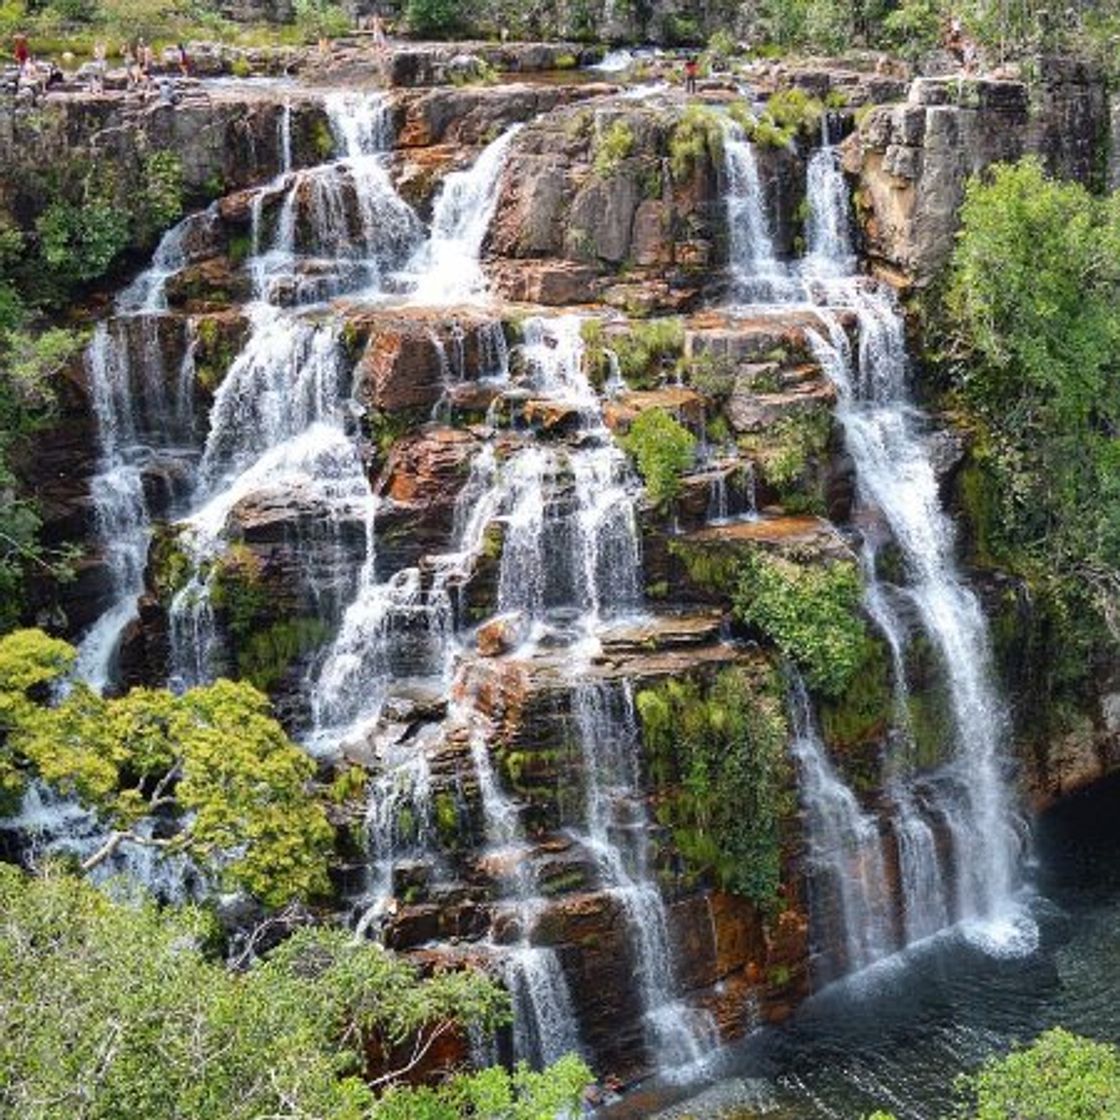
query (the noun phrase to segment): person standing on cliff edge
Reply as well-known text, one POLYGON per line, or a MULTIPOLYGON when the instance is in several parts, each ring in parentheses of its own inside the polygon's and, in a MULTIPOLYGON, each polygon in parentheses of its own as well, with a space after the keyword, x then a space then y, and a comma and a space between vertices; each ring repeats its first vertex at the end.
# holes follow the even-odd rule
POLYGON ((30 56, 27 36, 22 33, 14 35, 14 58, 21 71, 22 71, 30 56))

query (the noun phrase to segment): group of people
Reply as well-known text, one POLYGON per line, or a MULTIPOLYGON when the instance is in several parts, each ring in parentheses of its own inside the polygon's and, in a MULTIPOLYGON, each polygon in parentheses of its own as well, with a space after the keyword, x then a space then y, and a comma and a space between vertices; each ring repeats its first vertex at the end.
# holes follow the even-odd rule
POLYGON ((62 82, 64 78, 62 70, 52 61, 38 61, 31 53, 26 35, 17 35, 15 39, 14 56, 18 69, 17 92, 34 100, 48 89, 62 82))
MULTIPOLYGON (((31 52, 27 36, 18 33, 14 38, 14 58, 18 68, 18 90, 28 92, 33 99, 53 86, 64 82, 64 74, 55 62, 37 62, 31 52)), ((139 92, 147 99, 157 88, 155 73, 155 55, 151 46, 140 36, 124 45, 121 51, 126 75, 126 89, 139 92)), ((103 91, 108 67, 106 43, 98 42, 94 47, 92 60, 83 68, 91 92, 98 93, 103 91)), ((180 42, 177 46, 177 67, 182 77, 189 77, 192 71, 191 59, 184 44, 180 42)), ((165 73, 157 83, 161 99, 167 101, 174 100, 175 90, 173 78, 165 73)))

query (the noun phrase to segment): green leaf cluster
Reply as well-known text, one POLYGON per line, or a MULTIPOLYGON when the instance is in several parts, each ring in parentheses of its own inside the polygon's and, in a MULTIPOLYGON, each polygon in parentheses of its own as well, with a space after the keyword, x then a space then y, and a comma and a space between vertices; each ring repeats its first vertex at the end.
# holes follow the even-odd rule
POLYGON ((1055 1028, 1042 1034, 1029 1046, 1002 1057, 990 1059, 979 1072, 965 1081, 966 1092, 973 1100, 975 1120, 1103 1120, 1120 1115, 1120 1054, 1115 1046, 1080 1037, 1062 1028, 1055 1028))
POLYGON ((462 29, 470 17, 470 10, 458 0, 408 0, 405 10, 406 19, 410 30, 416 35, 438 39, 449 37, 462 29))
POLYGON ((646 487, 647 496, 658 507, 666 507, 680 492, 682 474, 692 466, 695 456, 696 437, 663 409, 653 408, 639 414, 632 423, 629 431, 620 442, 624 449, 634 457, 646 487))
POLYGON ((724 138, 720 115, 710 107, 693 102, 689 104, 673 129, 669 144, 670 165, 672 176, 678 183, 685 182, 707 161, 718 166, 722 159, 724 138))
POLYGON ((788 558, 754 549, 744 555, 737 566, 737 584, 732 595, 736 619, 757 629, 802 670, 810 687, 831 698, 841 695, 866 656, 867 629, 860 608, 863 593, 856 563, 842 559, 820 563, 800 563, 788 558))
MULTIPOLYGON (((70 552, 50 552, 39 541, 40 518, 35 500, 21 490, 13 468, 13 460, 26 446, 31 438, 52 416, 55 404, 55 381, 62 368, 72 359, 82 343, 79 333, 57 327, 35 334, 25 328, 26 315, 13 286, 0 280, 0 634, 17 625, 24 611, 24 585, 29 574, 37 569, 61 581, 72 575, 70 552)), ((0 226, 0 265, 3 261, 5 236, 15 232, 0 226)))
POLYGON ((723 888, 744 895, 763 908, 770 908, 776 900, 781 871, 780 822, 794 810, 786 745, 787 729, 779 685, 772 670, 747 666, 724 669, 708 682, 689 677, 670 680, 639 692, 635 698, 652 775, 658 789, 658 818, 671 828, 675 845, 695 873, 711 872, 723 888))
POLYGON ((321 893, 327 890, 326 864, 334 836, 323 806, 313 795, 314 762, 290 740, 270 713, 267 699, 248 683, 223 680, 176 696, 166 690, 135 688, 120 698, 105 699, 78 683, 56 704, 41 703, 42 686, 61 680, 75 657, 72 648, 37 631, 17 631, 0 640, 0 783, 11 793, 32 775, 95 808, 115 832, 110 843, 148 843, 172 852, 187 852, 228 889, 244 889, 270 906, 321 893), (135 826, 157 817, 174 821, 173 836, 153 841, 135 826))
POLYGON ((635 140, 632 128, 626 120, 618 119, 613 122, 603 131, 596 135, 593 146, 593 166, 596 174, 603 178, 608 178, 616 173, 624 159, 633 153, 635 140))
POLYGON ((294 0, 295 25, 304 39, 310 41, 322 38, 334 38, 345 34, 350 28, 351 20, 347 13, 340 5, 328 0, 294 0))
POLYGON ((1120 194, 1097 198, 1078 184, 1050 180, 1036 159, 1002 166, 968 184, 947 289, 948 338, 945 344, 956 403, 973 436, 971 460, 960 487, 981 559, 1029 579, 1068 654, 1058 659, 1089 669, 1109 631, 1112 649, 1120 638, 1120 225, 1120 194))
POLYGON ((80 880, 50 872, 37 880, 0 864, 0 1071, 0 1113, 42 1120, 209 1117, 255 1120, 263 1116, 312 1116, 327 1120, 382 1120, 477 1117, 539 1120, 576 1105, 590 1075, 581 1062, 570 1057, 543 1074, 498 1070, 454 1074, 436 1089, 412 1089, 403 1084, 400 1055, 476 1026, 486 1032, 508 1020, 508 997, 483 976, 467 971, 438 971, 424 978, 397 957, 341 931, 302 929, 244 972, 232 972, 206 953, 214 934, 206 915, 192 908, 166 910, 140 898, 120 905, 80 880))

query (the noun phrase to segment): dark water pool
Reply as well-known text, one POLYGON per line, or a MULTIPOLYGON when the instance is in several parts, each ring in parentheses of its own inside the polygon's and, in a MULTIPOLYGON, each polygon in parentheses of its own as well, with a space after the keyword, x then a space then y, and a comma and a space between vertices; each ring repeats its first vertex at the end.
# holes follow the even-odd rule
POLYGON ((1024 903, 1038 927, 1038 949, 1024 956, 992 956, 957 934, 945 935, 817 996, 785 1028, 760 1030, 724 1058, 720 1070, 687 1093, 653 1087, 606 1113, 614 1120, 656 1116, 665 1120, 768 1117, 778 1120, 856 1119, 878 1108, 891 1110, 902 1120, 940 1120, 951 1109, 954 1079, 989 1056, 1057 1024, 1096 1038, 1120 1042, 1120 780, 1073 799, 1041 821, 1036 830, 1033 890, 1024 903))

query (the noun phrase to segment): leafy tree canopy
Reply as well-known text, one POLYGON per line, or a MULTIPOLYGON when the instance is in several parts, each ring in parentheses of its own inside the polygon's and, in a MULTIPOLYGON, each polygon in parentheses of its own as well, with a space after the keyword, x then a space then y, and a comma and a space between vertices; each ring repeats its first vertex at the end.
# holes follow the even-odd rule
POLYGON ((121 906, 80 880, 54 872, 37 879, 0 864, 0 1072, 0 1113, 32 1120, 212 1117, 247 1120, 268 1116, 306 1116, 329 1120, 456 1120, 460 1117, 499 1120, 552 1120, 559 1109, 574 1106, 590 1076, 580 1060, 568 1057, 543 1074, 493 1069, 477 1074, 456 1073, 438 1087, 412 1089, 404 1079, 433 1054, 433 1044, 472 1024, 489 1031, 508 1018, 507 996, 483 976, 467 971, 439 971, 427 978, 379 947, 334 930, 302 930, 245 972, 232 972, 206 955, 209 919, 196 909, 161 910, 143 899, 121 906))
MULTIPOLYGON (((958 401, 975 434, 973 456, 982 474, 967 480, 981 558, 1026 575, 1047 598, 1055 616, 1098 618, 1120 640, 1120 245, 1120 195, 1095 197, 1079 184, 1050 180, 1037 160, 1029 159, 1000 167, 969 184, 961 214, 962 228, 951 268, 947 304, 952 329, 948 346, 958 401)), ((1090 657, 1083 650, 1072 657, 1086 667, 1090 657)), ((1077 624, 1084 636, 1093 626, 1077 624)))
POLYGON ((72 648, 37 631, 25 629, 0 639, 0 788, 16 793, 30 775, 98 810, 112 830, 106 845, 83 864, 87 870, 99 864, 122 843, 143 844, 191 855, 228 887, 244 889, 271 906, 327 890, 326 861, 334 837, 323 807, 310 793, 315 764, 287 736, 270 713, 267 699, 248 683, 222 680, 177 696, 166 690, 138 688, 119 698, 105 699, 79 683, 57 704, 41 702, 42 686, 59 681, 74 660, 72 648), (172 835, 139 826, 157 821, 172 825, 172 835))

